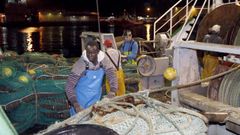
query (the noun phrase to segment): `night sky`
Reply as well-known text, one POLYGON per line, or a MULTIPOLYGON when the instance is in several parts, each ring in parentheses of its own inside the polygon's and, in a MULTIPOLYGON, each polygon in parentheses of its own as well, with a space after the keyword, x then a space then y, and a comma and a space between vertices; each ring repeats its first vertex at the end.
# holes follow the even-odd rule
MULTIPOLYGON (((173 5, 177 0, 98 0, 99 4, 100 14, 102 16, 108 16, 114 13, 114 15, 120 15, 122 14, 124 9, 125 9, 131 14, 141 15, 145 15, 147 11, 146 10, 147 7, 151 7, 152 10, 151 10, 150 14, 154 15, 152 16, 157 16, 161 14, 167 9, 173 5)), ((37 9, 50 9, 76 11, 87 11, 96 12, 96 0, 27 0, 29 7, 37 9)), ((2 1, 4 1, 5 0, 0 0, 0 6, 1 10, 4 6, 2 1)))

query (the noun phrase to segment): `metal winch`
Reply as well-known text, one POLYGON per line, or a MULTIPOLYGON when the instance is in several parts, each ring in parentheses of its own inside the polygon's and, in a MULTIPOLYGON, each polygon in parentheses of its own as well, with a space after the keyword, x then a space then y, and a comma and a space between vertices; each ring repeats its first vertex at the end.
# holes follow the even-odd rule
POLYGON ((142 55, 138 58, 137 67, 138 72, 142 77, 141 84, 142 82, 142 88, 144 89, 148 89, 160 87, 164 86, 164 83, 163 72, 169 67, 170 63, 170 58, 172 50, 170 46, 170 39, 167 33, 158 33, 154 41, 143 41, 146 42, 152 42, 155 50, 155 52, 149 52, 149 54, 155 53, 157 55, 154 55, 155 57, 147 55, 142 55))

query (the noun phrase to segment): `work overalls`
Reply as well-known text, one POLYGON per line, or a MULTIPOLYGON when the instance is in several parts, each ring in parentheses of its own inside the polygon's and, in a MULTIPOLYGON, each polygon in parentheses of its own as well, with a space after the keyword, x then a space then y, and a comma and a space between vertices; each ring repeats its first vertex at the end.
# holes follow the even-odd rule
MULTIPOLYGON (((77 98, 77 102, 78 102, 81 108, 85 109, 96 103, 96 102, 100 100, 102 93, 102 85, 104 74, 104 68, 103 70, 101 63, 100 66, 97 70, 93 70, 89 69, 88 63, 84 72, 84 74, 79 80, 75 88, 77 98)), ((77 114, 72 106, 70 109, 70 114, 71 116, 75 114, 77 114)))

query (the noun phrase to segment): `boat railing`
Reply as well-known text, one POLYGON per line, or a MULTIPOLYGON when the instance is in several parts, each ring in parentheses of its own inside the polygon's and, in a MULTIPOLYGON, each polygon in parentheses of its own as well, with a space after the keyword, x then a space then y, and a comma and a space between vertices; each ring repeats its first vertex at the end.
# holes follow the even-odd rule
POLYGON ((193 9, 196 9, 199 11, 194 21, 191 25, 192 25, 190 31, 188 31, 187 37, 183 38, 187 41, 190 38, 193 31, 197 23, 200 16, 203 12, 203 10, 207 10, 207 14, 208 13, 219 6, 226 4, 230 4, 235 3, 240 6, 240 4, 239 0, 234 0, 236 1, 229 0, 228 2, 220 3, 215 3, 211 4, 211 0, 204 0, 203 4, 200 7, 196 8, 196 6, 195 5, 200 1, 196 0, 186 0, 186 4, 180 10, 176 11, 176 9, 182 2, 182 0, 179 0, 161 16, 154 22, 153 31, 153 40, 155 40, 156 34, 160 32, 165 32, 169 34, 171 38, 174 34, 173 33, 174 28, 175 28, 184 21, 184 24, 183 24, 179 34, 177 38, 177 40, 181 40, 180 37, 185 31, 184 30, 185 27, 192 18, 192 13, 193 9), (166 18, 169 18, 167 21, 166 18), (183 14, 184 12, 185 10, 185 14, 183 14), (169 26, 168 27, 168 28, 165 27, 169 26))
MULTIPOLYGON (((204 1, 194 21, 192 24, 190 31, 188 33, 186 39, 185 37, 185 41, 188 41, 197 23, 200 16, 201 15, 204 8, 208 0, 204 0, 204 1)), ((180 31, 180 32, 177 37, 177 40, 182 40, 184 39, 180 39, 180 38, 184 32, 187 32, 185 31, 184 30, 186 25, 187 25, 189 18, 190 20, 191 14, 188 14, 188 17, 187 15, 184 23, 180 31)), ((194 9, 196 4, 198 1, 199 0, 196 0, 192 7, 191 6, 191 10, 190 11, 194 9)))
MULTIPOLYGON (((170 21, 170 27, 172 27, 172 18, 174 9, 179 5, 179 2, 180 4, 182 0, 180 0, 177 2, 170 8, 160 17, 154 22, 153 31, 154 31, 153 36, 154 40, 155 39, 155 35, 161 30, 164 25, 165 25, 170 21), (168 17, 170 13, 170 18, 167 22, 167 23, 166 23, 162 26, 157 29, 157 24, 163 21, 163 19, 167 17, 167 15, 168 17)), ((171 36, 171 33, 170 34, 171 36)))
MULTIPOLYGON (((197 23, 199 18, 203 11, 203 9, 206 9, 205 6, 206 8, 206 3, 207 5, 207 12, 208 10, 207 14, 208 13, 212 10, 213 10, 218 7, 222 5, 230 4, 235 3, 238 5, 238 4, 240 5, 238 0, 236 0, 233 2, 232 2, 229 0, 228 2, 222 3, 218 3, 218 4, 216 3, 211 6, 210 5, 210 0, 204 0, 204 1, 201 7, 197 9, 199 10, 198 15, 197 15, 195 20, 194 21, 191 25, 192 25, 190 30, 189 31, 187 35, 187 37, 180 39, 181 35, 185 32, 186 33, 186 31, 184 31, 184 29, 188 22, 189 19, 190 21, 190 15, 191 17, 190 13, 185 20, 185 21, 182 27, 180 32, 177 37, 177 40, 181 40, 188 41, 191 36, 192 33, 197 23)), ((195 2, 196 5, 197 0, 195 2)), ((194 6, 191 7, 194 8, 194 6)))
MULTIPOLYGON (((173 15, 172 14, 172 18, 171 16, 170 19, 165 22, 161 27, 157 29, 157 31, 161 29, 168 24, 169 21, 171 23, 170 28, 166 31, 170 33, 171 36, 173 31, 172 28, 173 28, 178 24, 185 18, 188 13, 188 9, 187 8, 189 7, 185 6, 183 7, 179 10, 173 15), (179 15, 181 13, 182 13, 185 8, 186 8, 186 14, 182 16, 181 17, 181 18, 177 20, 178 21, 173 24, 173 19, 179 15)), ((191 0, 192 3, 194 0, 191 0)))
POLYGON ((165 28, 166 28, 168 23, 169 25, 169 27, 167 31, 169 31, 169 35, 172 36, 173 28, 174 27, 182 21, 189 13, 189 5, 193 2, 195 1, 193 0, 189 1, 189 0, 186 1, 186 5, 176 12, 175 12, 178 7, 182 1, 183 0, 180 0, 177 2, 170 8, 160 17, 154 22, 154 32, 153 37, 155 40, 155 35, 160 31, 162 32, 164 27, 165 28), (178 22, 174 22, 172 21, 181 15, 184 11, 182 10, 186 9, 185 12, 185 14, 181 16, 181 18, 176 21, 178 22), (166 22, 159 27, 157 29, 157 27, 160 22, 166 22), (166 21, 165 20, 165 18, 169 18, 168 17, 170 18, 166 21))

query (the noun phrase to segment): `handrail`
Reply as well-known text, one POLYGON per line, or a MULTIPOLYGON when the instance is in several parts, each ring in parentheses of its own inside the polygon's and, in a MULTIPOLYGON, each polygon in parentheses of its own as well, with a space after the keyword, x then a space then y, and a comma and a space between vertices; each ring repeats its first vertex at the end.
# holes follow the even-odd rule
POLYGON ((153 23, 155 24, 161 20, 165 15, 178 5, 182 0, 180 0, 175 4, 167 11, 160 17, 153 23))
MULTIPOLYGON (((186 41, 188 41, 191 36, 192 33, 195 27, 200 16, 202 12, 205 7, 206 3, 208 2, 209 5, 209 0, 205 0, 202 5, 199 12, 198 13, 198 14, 194 23, 188 35, 187 36, 186 41)), ((187 19, 186 19, 184 24, 177 38, 178 41, 179 39, 179 37, 183 34, 183 30, 187 23, 188 18, 189 20, 190 14, 187 19)), ((238 0, 234 1, 236 2, 228 2, 220 4, 218 5, 220 6, 226 4, 236 3, 236 5, 238 0)), ((210 7, 208 4, 208 9, 210 7)), ((197 1, 198 0, 196 0, 195 4, 197 1)), ((207 10, 210 11, 210 9, 207 10)))
MULTIPOLYGON (((184 17, 180 17, 182 18, 178 20, 172 27, 174 27, 183 20, 186 16, 182 16, 184 17)), ((171 30, 169 29, 167 32, 169 32, 171 30)))
MULTIPOLYGON (((167 21, 163 24, 162 25, 162 26, 155 31, 157 32, 162 28, 173 18, 177 15, 182 11, 184 10, 186 6, 183 7, 177 12, 167 21)), ((182 17, 179 22, 178 20, 178 23, 183 19, 182 17)), ((193 1, 195 0, 193 0, 188 3, 191 3, 193 1)), ((175 22, 174 27, 176 24, 175 22)), ((185 17, 184 15, 183 17, 185 17)), ((168 29, 168 31, 169 31, 169 30, 168 29)), ((156 34, 156 33, 155 32, 155 34, 156 34)))
POLYGON ((178 0, 180 1, 176 2, 176 4, 175 4, 170 8, 169 9, 168 11, 167 11, 160 17, 154 22, 154 31, 153 29, 154 32, 153 37, 155 40, 155 34, 157 33, 156 29, 156 25, 163 17, 167 15, 167 13, 171 12, 171 10, 177 6, 182 0, 178 0))
MULTIPOLYGON (((190 18, 191 14, 189 14, 189 11, 191 11, 196 4, 198 0, 193 0, 190 1, 186 0, 186 5, 183 7, 177 12, 172 15, 173 11, 173 9, 183 0, 179 0, 161 16, 154 22, 153 29, 153 40, 155 40, 156 33, 160 31, 163 27, 170 23, 170 28, 165 32, 169 32, 172 33, 172 28, 173 28, 178 24, 184 19, 185 19, 185 21, 183 25, 182 24, 182 28, 179 33, 177 39, 178 41, 180 34, 181 36, 183 32, 183 28, 185 27, 187 23, 190 18), (172 21, 174 17, 176 17, 177 14, 181 14, 179 13, 186 8, 186 14, 178 20, 172 24, 172 21), (157 29, 157 24, 165 17, 168 15, 169 14, 170 14, 170 18, 160 26, 157 29), (188 9, 188 8, 193 1, 194 1, 194 4, 193 4, 191 9, 189 10, 188 9)), ((211 0, 205 0, 204 2, 200 9, 197 16, 195 21, 187 37, 187 39, 188 41, 198 20, 200 16, 203 11, 203 9, 207 9, 208 13, 212 10, 214 4, 216 4, 217 3, 213 3, 210 5, 211 0), (207 7, 205 7, 206 5, 207 2, 207 7)), ((231 2, 229 1, 215 6, 220 6, 226 4, 235 3, 240 6, 239 0, 235 0, 234 2, 231 2)))
MULTIPOLYGON (((189 15, 189 11, 192 11, 191 10, 192 8, 189 10, 188 8, 188 7, 190 4, 191 3, 196 0, 191 0, 190 2, 187 0, 187 2, 185 6, 184 7, 183 6, 181 10, 185 9, 186 7, 186 14, 182 17, 181 17, 180 21, 176 21, 178 22, 174 24, 174 26, 173 26, 172 24, 168 31, 172 31, 172 28, 174 28, 175 25, 176 27, 177 24, 181 22, 184 18, 186 18, 187 15, 189 15)), ((172 32, 170 35, 172 36, 172 32)), ((174 17, 170 18, 171 19, 174 17)))
POLYGON ((203 10, 203 7, 205 7, 205 5, 207 1, 208 0, 205 0, 202 6, 202 8, 201 8, 195 21, 187 37, 187 41, 189 40, 191 33, 192 35, 193 29, 194 29, 197 22, 203 10))
POLYGON ((154 28, 153 32, 154 30, 153 37, 154 38, 153 41, 155 38, 155 36, 158 31, 159 31, 165 26, 169 23, 170 23, 170 28, 166 31, 169 32, 170 32, 171 37, 172 35, 172 29, 184 19, 189 13, 188 5, 189 7, 191 3, 195 1, 195 0, 188 1, 188 0, 186 1, 186 5, 183 7, 178 11, 172 15, 173 8, 174 8, 183 0, 180 0, 177 2, 167 11, 160 17, 154 22, 154 26, 153 30, 154 28), (164 17, 168 14, 170 13, 170 18, 163 24, 157 29, 156 26, 157 28, 157 23, 164 17), (181 17, 180 20, 179 19, 176 23, 175 21, 173 25, 172 21, 173 19, 174 18, 184 10, 186 10, 186 15, 185 13, 184 17, 181 17))
MULTIPOLYGON (((186 26, 187 23, 189 18, 190 18, 190 13, 186 18, 182 28, 178 35, 176 39, 179 40, 179 38, 182 34, 185 26, 186 26)), ((193 9, 195 6, 198 0, 195 0, 195 1, 191 9, 193 9)), ((197 21, 198 20, 195 20, 195 24, 197 21)))

